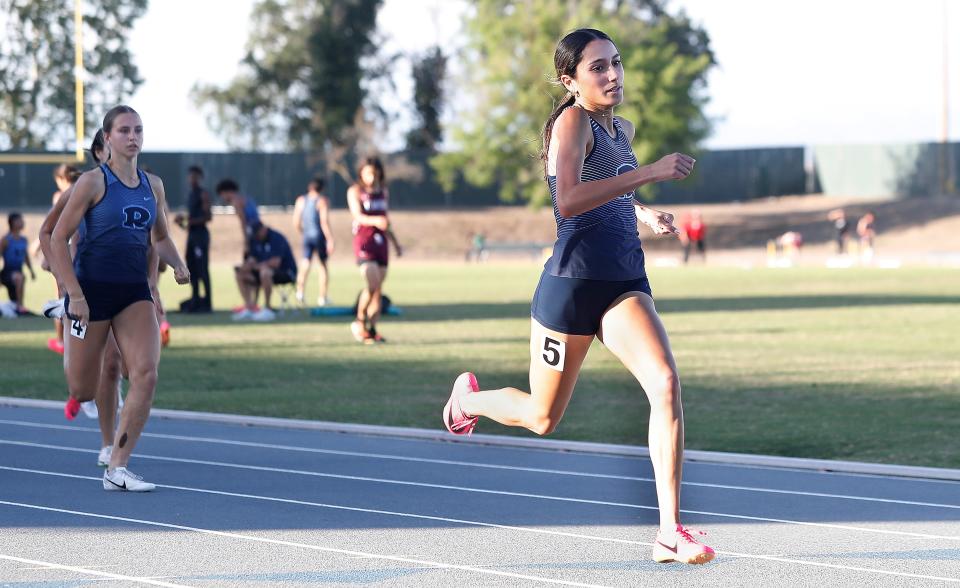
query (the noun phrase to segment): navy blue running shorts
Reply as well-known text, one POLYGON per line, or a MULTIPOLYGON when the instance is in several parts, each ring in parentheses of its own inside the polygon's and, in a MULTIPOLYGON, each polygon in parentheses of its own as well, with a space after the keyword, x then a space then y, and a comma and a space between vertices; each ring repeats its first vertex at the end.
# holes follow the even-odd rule
POLYGON ((532 317, 543 326, 558 332, 571 335, 595 335, 600 329, 602 317, 616 299, 627 292, 642 292, 652 297, 652 293, 648 279, 643 277, 625 281, 606 281, 553 276, 545 271, 541 277, 532 301, 531 310, 532 317))
POLYGON ((302 243, 302 259, 310 260, 315 253, 321 262, 326 262, 328 257, 326 240, 323 236, 318 238, 304 239, 302 243))
POLYGON ((10 301, 16 301, 16 287, 13 279, 14 269, 5 267, 0 273, 0 285, 6 286, 10 301))
MULTIPOLYGON (((147 281, 134 283, 118 283, 83 280, 79 282, 90 312, 89 322, 108 320, 113 318, 130 305, 140 301, 154 302, 147 281)), ((69 308, 69 295, 65 296, 64 309, 69 308)))

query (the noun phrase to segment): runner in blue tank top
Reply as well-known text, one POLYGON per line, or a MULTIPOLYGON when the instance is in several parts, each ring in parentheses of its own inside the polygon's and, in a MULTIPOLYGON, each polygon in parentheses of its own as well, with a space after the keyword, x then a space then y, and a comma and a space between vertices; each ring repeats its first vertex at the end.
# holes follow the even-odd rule
MULTIPOLYGON (((98 467, 108 467, 115 440, 117 409, 123 407, 122 392, 123 360, 111 328, 106 339, 95 401, 82 402, 80 406, 89 418, 98 418, 103 442, 97 458, 98 467)), ((70 186, 64 190, 41 225, 39 240, 43 255, 48 259, 53 259, 50 245, 53 232, 65 207, 73 193, 73 187, 79 177, 79 171, 77 177, 70 180, 70 186)), ((98 166, 109 159, 109 152, 103 137, 103 129, 97 129, 89 150, 94 163, 98 166)), ((158 258, 155 248, 151 247, 148 262, 150 290, 155 300, 160 301, 157 285, 158 275, 158 258)), ((64 299, 47 302, 44 308, 45 316, 55 318, 61 327, 64 313, 64 299)), ((74 251, 85 235, 85 223, 82 219, 77 231, 69 243, 74 251)), ((68 402, 65 412, 66 419, 73 420, 76 416, 76 402, 68 402)), ((96 370, 95 366, 87 366, 86 372, 96 370)), ((161 311, 161 305, 157 303, 157 309, 161 311)))
POLYGON ((176 281, 181 284, 189 283, 189 272, 168 234, 163 185, 159 177, 139 170, 137 164, 143 141, 143 124, 138 114, 128 106, 116 106, 105 115, 102 127, 111 155, 108 163, 82 174, 51 235, 51 268, 67 293, 65 303, 69 332, 65 356, 65 367, 70 394, 68 406, 94 398, 101 370, 88 367, 100 366, 108 333, 112 329, 129 374, 130 386, 122 412, 109 465, 104 474, 103 487, 107 490, 148 491, 155 487, 126 469, 127 463, 148 418, 156 386, 160 349, 160 332, 153 298, 148 283, 148 249, 151 242, 159 258, 173 268, 176 281), (72 264, 67 241, 77 230, 82 218, 87 229, 72 264))
MULTIPOLYGON (((65 194, 71 191, 73 186, 79 178, 81 173, 74 165, 60 164, 54 171, 53 178, 58 190, 52 194, 51 204, 54 209, 59 205, 62 198, 65 194)), ((48 339, 47 346, 53 352, 63 355, 64 351, 64 339, 63 324, 61 320, 55 320, 56 337, 48 339)), ((41 268, 50 273, 49 253, 44 252, 41 268)), ((64 293, 59 282, 56 282, 57 298, 62 300, 64 293)), ((72 241, 71 246, 71 252, 75 252, 76 241, 72 241)), ((49 230, 52 234, 52 225, 49 230)), ((41 237, 44 231, 41 230, 41 237)))
POLYGON ((13 212, 8 217, 9 232, 0 241, 0 255, 3 261, 3 267, 0 271, 0 284, 6 287, 10 300, 16 304, 18 313, 27 312, 23 305, 26 279, 23 270, 25 264, 31 273, 31 279, 36 280, 36 276, 28 254, 28 240, 22 233, 25 225, 23 217, 19 212, 13 212))
POLYGON ((302 237, 302 255, 300 259, 296 291, 297 300, 302 306, 305 298, 304 291, 314 255, 318 257, 318 291, 317 306, 325 306, 329 304, 328 296, 329 280, 327 260, 334 250, 334 239, 329 223, 329 200, 323 192, 325 181, 322 177, 315 177, 308 184, 307 193, 296 198, 293 216, 294 225, 302 237))
POLYGON ((557 240, 532 301, 530 393, 515 388, 481 391, 473 373, 458 376, 443 415, 446 427, 454 434, 471 434, 480 416, 545 435, 555 430, 569 402, 583 361, 595 336, 636 376, 651 403, 649 446, 654 468, 661 524, 653 552, 653 560, 703 564, 715 557, 712 549, 698 542, 679 521, 679 500, 684 433, 679 380, 665 329, 656 312, 647 279, 637 225, 641 221, 658 234, 677 233, 672 215, 643 206, 634 199, 634 191, 644 184, 685 178, 693 169, 694 159, 677 152, 649 165, 639 166, 631 148, 635 128, 630 122, 613 116, 613 109, 623 101, 624 72, 618 50, 607 35, 594 29, 581 29, 564 36, 554 53, 557 76, 569 93, 544 125, 543 157, 557 225, 557 240))
MULTIPOLYGON (((95 411, 99 422, 102 440, 101 449, 97 459, 98 466, 104 467, 108 466, 115 439, 116 419, 118 407, 123 402, 118 389, 121 388, 122 358, 111 328, 105 343, 103 357, 98 376, 99 384, 96 394, 95 402, 85 402, 80 405, 89 417, 95 411)), ((50 245, 54 229, 73 193, 77 178, 71 180, 70 186, 64 190, 41 225, 39 240, 44 257, 51 260, 53 256, 50 245)), ((99 165, 108 159, 108 152, 103 137, 103 130, 98 128, 90 147, 90 153, 95 164, 99 165)), ((55 318, 62 328, 63 307, 64 299, 46 303, 44 310, 45 316, 55 318)), ((77 231, 71 240, 71 249, 76 248, 78 243, 82 241, 85 234, 85 223, 82 219, 77 231)), ((71 410, 65 410, 66 417, 72 421, 76 416, 74 403, 67 403, 71 410)), ((156 277, 156 270, 151 275, 151 287, 153 290, 156 277)), ((87 366, 86 371, 96 370, 96 366, 87 366)))

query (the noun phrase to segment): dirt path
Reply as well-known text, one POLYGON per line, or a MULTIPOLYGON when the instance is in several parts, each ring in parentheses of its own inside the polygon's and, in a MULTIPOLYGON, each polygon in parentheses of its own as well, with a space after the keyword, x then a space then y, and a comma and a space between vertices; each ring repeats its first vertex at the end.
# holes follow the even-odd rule
MULTIPOLYGON (((803 233, 805 254, 826 255, 831 251, 833 230, 826 217, 830 210, 842 206, 854 223, 868 209, 877 213, 878 248, 885 253, 913 257, 930 254, 960 253, 960 199, 918 199, 876 202, 817 196, 795 196, 736 203, 663 207, 678 217, 698 207, 708 227, 708 245, 713 252, 728 251, 733 254, 763 255, 767 241, 789 230, 803 233)), ((494 207, 468 210, 401 210, 391 213, 395 230, 411 259, 462 259, 474 233, 483 232, 489 242, 525 242, 552 243, 555 237, 555 226, 551 209, 535 211, 522 207, 494 207)), ((241 232, 236 217, 230 214, 216 214, 210 228, 213 235, 212 258, 214 262, 233 262, 242 250, 241 232)), ((350 261, 352 257, 349 212, 340 208, 332 212, 331 221, 337 245, 334 261, 350 261)), ((296 252, 299 248, 290 212, 262 211, 263 222, 285 234, 296 252)), ((679 246, 675 239, 657 238, 642 230, 645 248, 655 255, 679 252, 679 246)), ((35 237, 42 219, 41 213, 26 214, 27 234, 35 237)), ((185 240, 185 233, 175 226, 173 235, 181 249, 185 240)))

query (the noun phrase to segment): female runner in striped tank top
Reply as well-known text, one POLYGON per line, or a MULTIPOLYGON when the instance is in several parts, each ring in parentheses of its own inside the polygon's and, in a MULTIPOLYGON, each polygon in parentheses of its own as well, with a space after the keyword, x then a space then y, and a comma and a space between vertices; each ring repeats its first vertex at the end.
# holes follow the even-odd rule
POLYGON ((613 115, 613 109, 623 101, 624 72, 618 50, 608 35, 593 29, 581 29, 564 36, 554 52, 558 80, 570 91, 545 124, 543 147, 546 180, 552 196, 558 237, 532 301, 530 394, 515 388, 481 391, 472 372, 458 376, 443 414, 446 427, 454 434, 470 434, 481 415, 509 426, 520 426, 544 436, 555 429, 569 403, 582 363, 595 336, 599 338, 636 378, 650 401, 649 446, 654 468, 661 524, 652 554, 657 562, 705 563, 714 558, 714 550, 698 542, 678 518, 684 431, 679 379, 666 332, 656 312, 644 266, 644 258, 637 229, 638 221, 647 225, 657 234, 678 233, 671 215, 644 206, 634 199, 634 191, 644 184, 685 178, 693 169, 694 159, 675 152, 650 165, 639 166, 630 146, 635 132, 632 123, 613 115))

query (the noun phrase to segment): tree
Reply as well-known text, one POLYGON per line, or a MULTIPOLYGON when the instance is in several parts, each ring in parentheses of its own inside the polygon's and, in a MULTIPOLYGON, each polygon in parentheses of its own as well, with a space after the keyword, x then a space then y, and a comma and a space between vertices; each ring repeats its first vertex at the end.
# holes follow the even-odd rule
MULTIPOLYGON (((709 133, 709 122, 704 115, 706 74, 715 63, 706 32, 692 25, 686 14, 669 15, 665 0, 587 0, 560 2, 553 0, 473 0, 473 10, 466 21, 465 86, 470 88, 469 109, 456 115, 457 124, 448 131, 456 150, 435 156, 431 162, 445 190, 451 190, 460 176, 476 186, 500 185, 500 198, 505 201, 526 201, 538 205, 550 202, 539 157, 542 125, 565 92, 561 85, 547 83, 556 77, 552 59, 557 41, 566 33, 587 23, 610 34, 623 57, 625 72, 625 103, 616 113, 634 122, 637 130, 633 146, 642 164, 670 151, 690 150, 709 133)), ((652 197, 651 188, 643 194, 652 197)))
POLYGON ((273 147, 325 151, 351 143, 351 131, 366 97, 366 82, 372 77, 363 66, 364 61, 375 55, 374 35, 377 12, 383 0, 260 0, 253 9, 253 28, 239 74, 224 88, 202 85, 195 86, 192 93, 194 100, 199 106, 209 108, 208 123, 233 148, 263 149, 273 147))
MULTIPOLYGON (((75 101, 74 92, 74 19, 73 4, 61 0, 0 0, 0 21, 5 29, 0 39, 0 147, 11 149, 43 149, 51 145, 67 148, 74 136, 75 101)), ((108 109, 133 94, 143 81, 127 47, 128 35, 135 21, 145 13, 148 0, 100 0, 83 4, 83 27, 85 79, 84 117, 101 116, 108 109)))
POLYGON ((435 152, 437 144, 442 140, 442 131, 440 120, 444 97, 444 82, 447 58, 439 47, 434 47, 423 54, 413 57, 412 71, 414 82, 414 106, 417 117, 417 125, 407 133, 406 141, 408 149, 424 149, 435 152))

